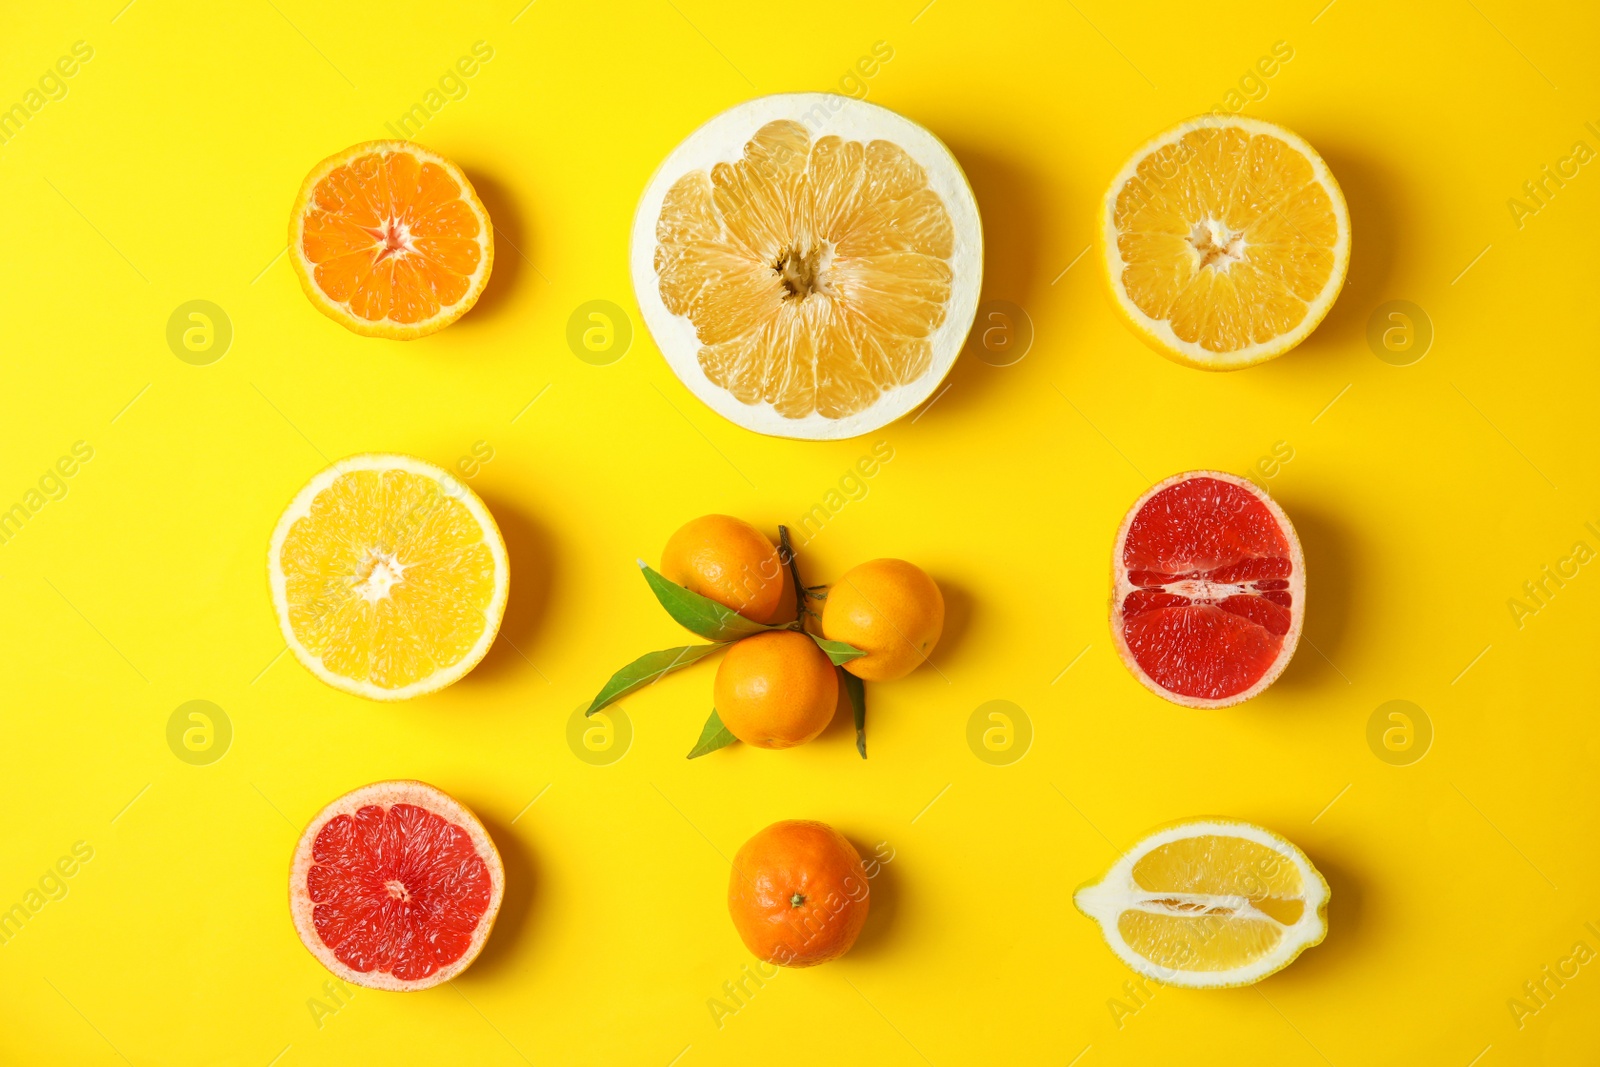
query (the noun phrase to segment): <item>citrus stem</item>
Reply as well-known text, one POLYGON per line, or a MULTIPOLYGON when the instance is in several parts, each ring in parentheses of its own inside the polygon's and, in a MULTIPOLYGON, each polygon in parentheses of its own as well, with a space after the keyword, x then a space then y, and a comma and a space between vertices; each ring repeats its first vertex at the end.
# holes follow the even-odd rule
POLYGON ((790 541, 789 533, 786 526, 780 524, 778 528, 780 536, 780 554, 782 561, 789 567, 795 591, 796 607, 797 614, 793 628, 805 633, 805 616, 810 615, 816 617, 815 613, 810 611, 807 602, 809 590, 803 583, 799 572, 796 555, 790 541))
POLYGON ((797 892, 791 896, 790 901, 792 907, 800 907, 805 903, 806 899, 804 895, 797 892))

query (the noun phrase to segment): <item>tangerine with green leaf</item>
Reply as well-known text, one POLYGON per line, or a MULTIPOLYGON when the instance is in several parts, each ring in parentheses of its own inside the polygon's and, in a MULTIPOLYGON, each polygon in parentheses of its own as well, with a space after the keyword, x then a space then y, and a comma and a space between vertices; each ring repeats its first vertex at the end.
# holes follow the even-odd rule
POLYGON ((741 741, 761 748, 778 749, 804 744, 818 736, 833 718, 838 703, 839 683, 834 665, 811 637, 796 630, 775 630, 745 638, 732 645, 720 663, 714 685, 714 706, 725 728, 741 741))
POLYGON ((843 664, 844 669, 866 681, 892 681, 903 677, 925 662, 941 636, 945 614, 944 599, 936 583, 919 567, 900 559, 875 559, 852 568, 828 589, 820 621, 824 637, 862 649, 866 655, 843 664))
POLYGON ((773 623, 793 617, 793 591, 776 547, 768 537, 748 522, 727 515, 708 515, 689 521, 672 535, 662 553, 660 573, 669 580, 717 602, 756 622, 773 623))

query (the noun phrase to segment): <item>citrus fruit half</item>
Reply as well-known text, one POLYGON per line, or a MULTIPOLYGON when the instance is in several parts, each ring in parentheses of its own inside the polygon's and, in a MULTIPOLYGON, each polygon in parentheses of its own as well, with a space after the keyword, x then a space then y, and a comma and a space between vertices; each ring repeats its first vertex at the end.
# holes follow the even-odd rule
POLYGON ((321 680, 347 692, 379 700, 405 699, 438 690, 465 675, 486 654, 498 630, 508 594, 508 557, 499 530, 483 502, 449 472, 405 455, 363 454, 345 458, 316 475, 292 500, 277 524, 269 549, 269 584, 281 632, 297 659, 321 680))
POLYGON ((858 851, 843 835, 822 821, 789 820, 771 824, 748 840, 734 856, 727 901, 734 925, 745 946, 763 962, 803 968, 835 959, 852 948, 866 920, 870 902, 870 884, 858 851))
POLYGON ((810 742, 826 728, 837 710, 839 691, 838 673, 828 655, 807 634, 787 629, 764 632, 739 640, 729 648, 718 667, 714 685, 714 706, 723 725, 738 739, 757 748, 780 749, 810 742))
POLYGON ((313 818, 296 845, 290 876, 290 908, 296 930, 308 950, 329 970, 347 983, 385 990, 421 990, 452 979, 474 961, 489 936, 504 896, 504 870, 498 851, 474 813, 440 790, 419 781, 384 781, 362 787, 335 800, 313 818))
POLYGON ((945 612, 944 598, 934 580, 915 565, 900 559, 876 559, 854 567, 829 587, 821 617, 823 636, 865 651, 868 655, 843 663, 843 669, 865 680, 886 681, 902 678, 927 661, 941 634, 945 612))
POLYGON ((1221 472, 1197 471, 1174 476, 1154 486, 1139 498, 1122 522, 1114 546, 1111 627, 1119 656, 1139 681, 1158 695, 1188 707, 1218 708, 1240 703, 1265 689, 1281 674, 1296 649, 1304 619, 1305 571, 1302 549, 1287 516, 1271 498, 1243 478, 1221 472))
POLYGON ((705 404, 746 429, 790 438, 831 439, 862 435, 899 417, 926 399, 949 371, 973 322, 981 283, 982 233, 975 200, 960 166, 947 148, 924 128, 882 107, 833 94, 782 94, 748 101, 712 119, 675 148, 652 178, 641 200, 633 228, 631 259, 635 293, 646 324, 673 371, 705 404))
POLYGON ((1343 285, 1349 260, 1350 226, 1344 196, 1324 161, 1308 143, 1288 130, 1250 117, 1206 115, 1170 128, 1138 149, 1113 180, 1103 202, 1099 238, 1113 302, 1129 326, 1142 340, 1173 360, 1202 369, 1223 370, 1246 367, 1283 354, 1303 340, 1325 316, 1343 285))
POLYGON ((1325 880, 1296 845, 1259 826, 1231 820, 1195 820, 1171 826, 1146 837, 1122 856, 1099 883, 1079 888, 1074 897, 1078 909, 1097 922, 1114 953, 1137 972, 1165 983, 1194 988, 1237 986, 1253 983, 1287 966, 1304 949, 1320 943, 1326 934, 1326 912, 1330 891, 1325 880))
POLYGON ((360 335, 402 340, 420 337, 445 328, 472 307, 488 281, 493 259, 493 229, 487 213, 461 169, 440 155, 407 141, 376 141, 355 145, 320 162, 307 176, 296 199, 289 222, 289 258, 309 299, 320 311, 360 335))

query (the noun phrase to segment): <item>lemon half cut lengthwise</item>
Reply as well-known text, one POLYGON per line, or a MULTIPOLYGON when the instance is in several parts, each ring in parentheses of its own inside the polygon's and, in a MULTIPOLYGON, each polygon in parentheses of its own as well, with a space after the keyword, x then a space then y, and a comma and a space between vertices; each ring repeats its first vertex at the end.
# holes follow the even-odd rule
POLYGON ((321 680, 341 690, 376 700, 401 700, 433 692, 461 678, 481 660, 494 641, 506 604, 509 582, 508 556, 501 534, 483 502, 453 475, 427 462, 406 455, 364 454, 344 458, 316 475, 292 500, 275 527, 269 550, 269 588, 282 635, 297 660, 321 680))
POLYGON ((1326 882, 1300 849, 1275 833, 1252 824, 1224 818, 1186 821, 1151 833, 1122 856, 1100 882, 1080 888, 1074 896, 1078 909, 1098 923, 1109 946, 1121 960, 1141 974, 1167 984, 1195 988, 1217 988, 1251 984, 1287 966, 1305 949, 1321 942, 1327 931, 1326 911, 1330 893, 1326 882))
POLYGON ((958 355, 976 313, 982 270, 982 233, 974 195, 954 155, 926 129, 887 109, 845 96, 812 93, 771 95, 736 106, 697 129, 670 154, 646 187, 633 224, 631 266, 636 298, 650 333, 675 374, 704 403, 738 425, 764 434, 801 439, 839 439, 865 434, 907 413, 933 394, 958 355))
POLYGON ((1287 352, 1311 333, 1331 308, 1345 280, 1350 252, 1350 222, 1342 192, 1324 161, 1308 143, 1288 130, 1260 120, 1236 116, 1205 115, 1177 125, 1142 145, 1114 178, 1102 204, 1098 237, 1113 305, 1136 335, 1168 358, 1200 369, 1229 370, 1252 366, 1287 352))

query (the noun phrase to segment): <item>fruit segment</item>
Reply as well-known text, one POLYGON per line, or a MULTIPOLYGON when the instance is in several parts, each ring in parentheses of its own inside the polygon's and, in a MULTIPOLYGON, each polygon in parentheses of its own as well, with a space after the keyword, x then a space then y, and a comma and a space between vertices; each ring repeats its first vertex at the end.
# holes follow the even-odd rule
POLYGON ((884 108, 837 94, 805 93, 767 96, 747 101, 711 119, 675 148, 646 187, 634 220, 630 256, 636 298, 651 335, 678 378, 713 410, 746 429, 800 440, 856 437, 899 418, 931 396, 960 353, 976 312, 983 265, 982 231, 975 198, 955 156, 926 129, 884 108))
POLYGON ((395 804, 387 809, 372 804, 330 820, 318 833, 312 850, 315 863, 307 875, 307 891, 314 904, 313 921, 319 936, 341 962, 358 972, 383 971, 407 981, 424 978, 460 959, 471 945, 473 932, 491 902, 489 870, 463 829, 416 805, 395 804))
POLYGON ((354 456, 319 474, 290 504, 274 536, 268 564, 275 604, 285 638, 298 659, 328 684, 376 699, 401 699, 439 688, 466 673, 486 651, 497 630, 507 592, 507 560, 498 529, 479 499, 446 472, 408 456, 354 456))

